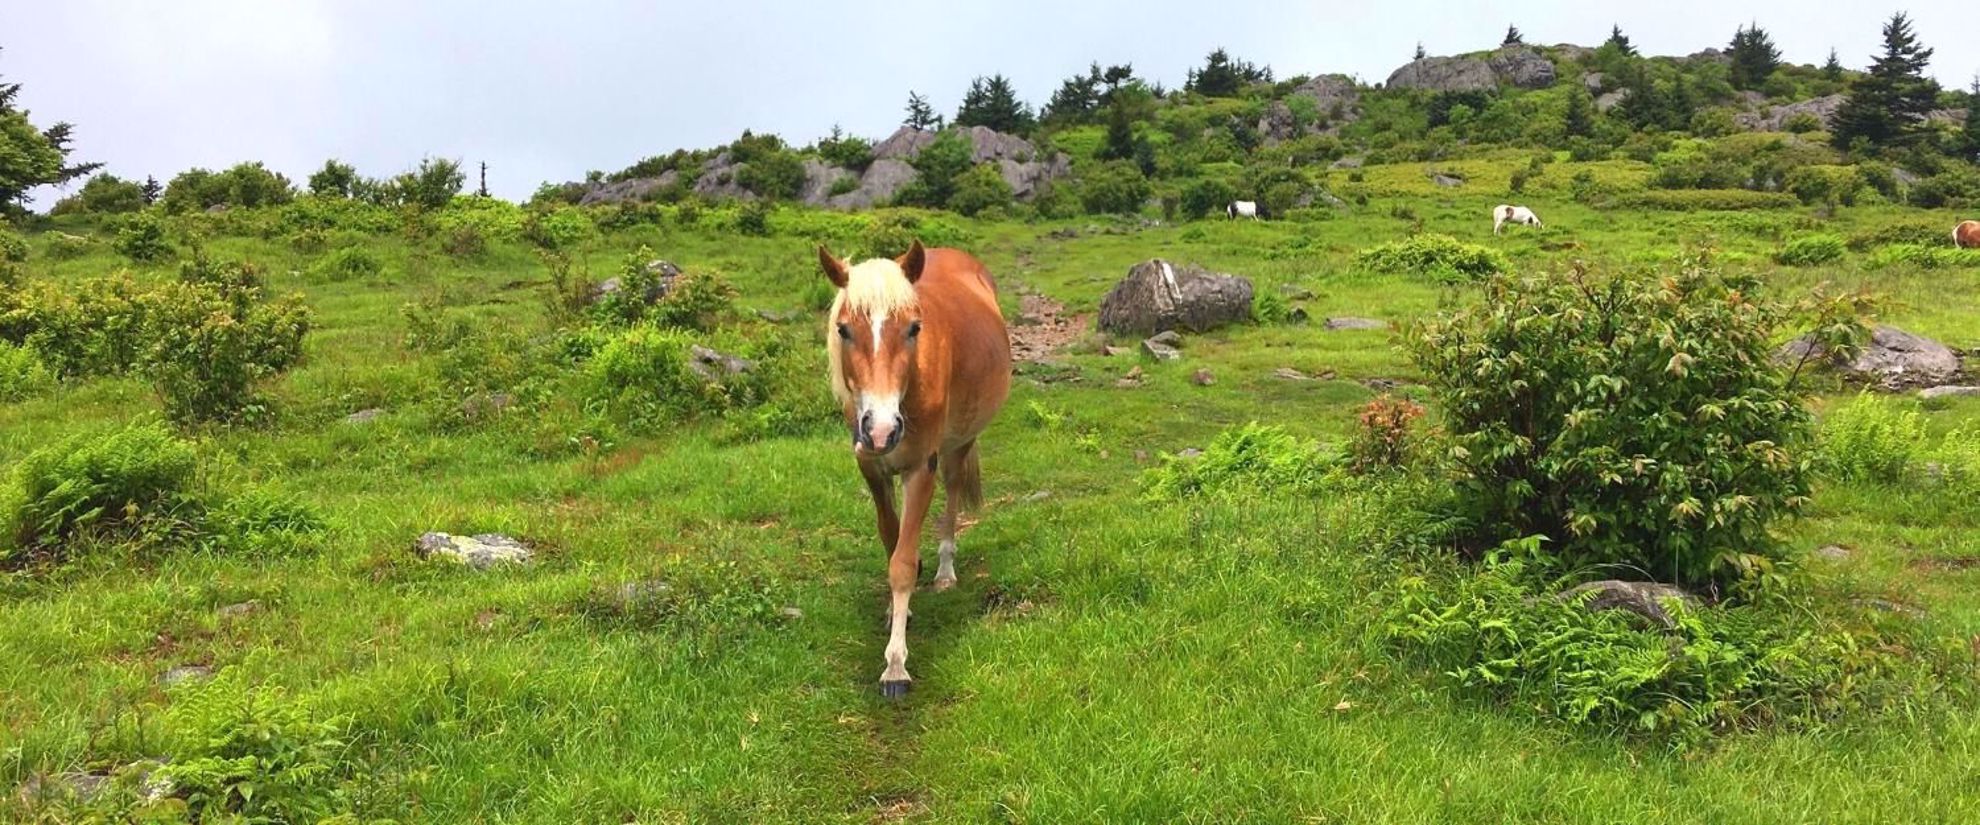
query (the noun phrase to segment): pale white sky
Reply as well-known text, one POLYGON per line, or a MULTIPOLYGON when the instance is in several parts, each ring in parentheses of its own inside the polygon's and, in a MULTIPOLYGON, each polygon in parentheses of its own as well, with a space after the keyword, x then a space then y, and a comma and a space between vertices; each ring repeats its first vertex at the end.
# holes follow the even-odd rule
POLYGON ((1942 84, 1963 87, 1980 66, 1980 45, 1971 3, 1662 2, 1646 4, 1389 0, 1367 3, 1134 0, 1003 0, 997 3, 726 0, 722 2, 429 0, 0 0, 0 75, 24 84, 22 99, 40 125, 59 119, 76 122, 79 155, 128 178, 259 159, 299 181, 330 156, 375 176, 403 171, 428 154, 490 164, 491 189, 503 197, 524 198, 542 181, 578 179, 589 169, 618 169, 643 156, 728 142, 747 127, 806 144, 837 123, 857 134, 882 138, 897 125, 908 89, 920 90, 949 113, 972 76, 1003 71, 1032 105, 1042 104, 1063 78, 1092 62, 1132 62, 1138 73, 1174 87, 1216 45, 1286 75, 1344 72, 1378 83, 1422 41, 1432 54, 1490 48, 1514 22, 1530 42, 1598 44, 1618 22, 1641 50, 1658 55, 1724 46, 1737 26, 1753 19, 1769 30, 1790 61, 1819 63, 1833 45, 1848 66, 1862 67, 1879 45, 1879 25, 1893 10, 1910 10, 1942 84))

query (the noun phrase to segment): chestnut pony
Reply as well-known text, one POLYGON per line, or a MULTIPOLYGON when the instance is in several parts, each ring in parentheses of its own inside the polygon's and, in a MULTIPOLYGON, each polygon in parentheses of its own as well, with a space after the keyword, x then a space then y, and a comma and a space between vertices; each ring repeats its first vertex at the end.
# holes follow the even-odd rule
POLYGON ((1008 396, 1012 361, 1008 336, 990 274, 978 260, 956 249, 926 249, 917 240, 903 257, 872 259, 850 266, 821 246, 818 253, 824 274, 839 290, 826 325, 831 386, 851 431, 854 457, 872 495, 881 541, 889 557, 890 598, 882 693, 890 699, 905 695, 911 679, 905 667, 909 602, 920 571, 919 539, 933 496, 938 471, 947 500, 939 521, 939 563, 933 585, 939 591, 955 585, 956 522, 960 511, 980 506, 982 497, 977 440, 1008 396), (895 509, 894 477, 899 476, 905 493, 904 509, 895 509))
POLYGON ((1953 236, 1956 248, 1980 248, 1980 221, 1967 220, 1959 223, 1954 229, 1953 236))

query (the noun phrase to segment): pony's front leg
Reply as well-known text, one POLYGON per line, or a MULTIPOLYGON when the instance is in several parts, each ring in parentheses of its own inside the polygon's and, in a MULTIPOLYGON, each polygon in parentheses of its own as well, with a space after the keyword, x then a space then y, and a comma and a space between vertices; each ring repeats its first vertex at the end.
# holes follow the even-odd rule
POLYGON ((903 482, 905 498, 899 537, 889 562, 890 606, 890 635, 885 651, 886 666, 881 677, 882 695, 888 698, 899 698, 907 692, 911 679, 905 667, 907 656, 906 633, 909 615, 909 602, 917 583, 919 571, 918 543, 922 524, 930 507, 935 483, 935 473, 932 467, 917 467, 905 475, 903 482))

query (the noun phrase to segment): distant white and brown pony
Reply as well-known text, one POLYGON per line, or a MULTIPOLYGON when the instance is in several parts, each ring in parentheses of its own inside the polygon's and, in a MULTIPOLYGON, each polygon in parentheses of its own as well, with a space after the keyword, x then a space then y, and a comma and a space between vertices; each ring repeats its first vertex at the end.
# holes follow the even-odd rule
POLYGON ((939 562, 933 584, 937 591, 955 585, 956 522, 960 511, 980 507, 982 495, 977 439, 1001 408, 1009 392, 1012 359, 1008 335, 988 270, 972 256, 954 249, 926 249, 917 241, 900 259, 875 259, 849 265, 821 246, 818 254, 824 274, 839 290, 828 317, 827 336, 831 386, 851 431, 854 458, 872 496, 882 547, 888 555, 890 596, 882 694, 892 699, 908 690, 906 631, 910 600, 920 572, 919 539, 939 473, 947 501, 939 519, 939 562), (906 492, 904 509, 895 508, 895 478, 906 492))
POLYGON ((1228 219, 1234 220, 1240 217, 1247 217, 1257 221, 1260 211, 1257 203, 1253 201, 1240 201, 1231 201, 1227 206, 1227 215, 1228 219))
POLYGON ((1956 225, 1953 232, 1953 239, 1957 248, 1970 249, 1980 249, 1980 221, 1966 220, 1956 225))
POLYGON ((1493 209, 1494 225, 1494 235, 1500 234, 1502 227, 1508 223, 1522 224, 1537 228, 1542 228, 1543 224, 1534 212, 1527 207, 1502 204, 1493 209))

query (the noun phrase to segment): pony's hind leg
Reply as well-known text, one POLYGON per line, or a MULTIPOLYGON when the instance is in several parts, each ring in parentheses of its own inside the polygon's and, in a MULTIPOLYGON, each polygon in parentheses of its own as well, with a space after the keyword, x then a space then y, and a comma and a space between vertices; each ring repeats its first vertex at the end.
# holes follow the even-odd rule
POLYGON ((910 612, 909 603, 918 578, 919 565, 918 542, 921 526, 932 500, 935 481, 933 469, 915 468, 904 477, 905 504, 898 542, 891 556, 889 566, 890 604, 889 615, 889 640, 884 653, 886 666, 881 677, 882 695, 894 699, 906 694, 911 678, 905 668, 907 656, 906 632, 910 612))
POLYGON ((940 541, 938 569, 933 582, 935 591, 947 590, 957 583, 954 559, 957 548, 956 537, 958 519, 961 513, 980 506, 981 492, 980 469, 974 440, 945 458, 942 463, 945 506, 938 524, 940 541))

